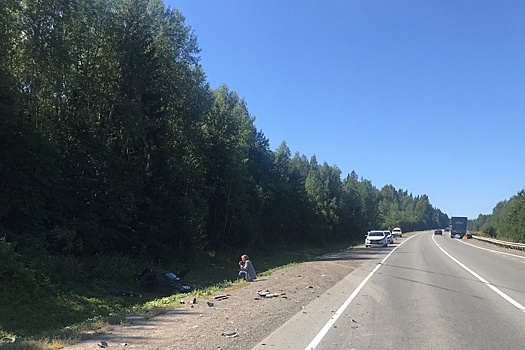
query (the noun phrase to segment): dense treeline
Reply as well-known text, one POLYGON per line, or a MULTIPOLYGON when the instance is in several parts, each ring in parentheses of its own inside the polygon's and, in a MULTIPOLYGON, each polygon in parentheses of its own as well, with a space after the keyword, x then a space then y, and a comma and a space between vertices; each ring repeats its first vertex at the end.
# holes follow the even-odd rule
POLYGON ((492 214, 486 215, 480 214, 476 219, 469 222, 469 229, 475 231, 480 231, 490 236, 521 243, 525 243, 525 190, 522 190, 507 200, 500 201, 493 209, 492 214))
POLYGON ((252 249, 258 246, 300 241, 317 244, 337 240, 361 239, 368 229, 401 226, 405 231, 447 226, 449 217, 432 206, 426 195, 416 196, 388 185, 379 190, 368 180, 359 178, 355 172, 343 178, 338 168, 290 151, 284 141, 276 151, 270 150, 268 139, 256 128, 245 101, 225 86, 212 90, 199 63, 199 50, 195 35, 177 10, 168 8, 159 0, 98 0, 70 1, 3 0, 0 13, 0 236, 17 249, 57 256, 87 256, 115 252, 127 256, 166 262, 193 259, 207 252, 220 252, 228 248, 252 249))

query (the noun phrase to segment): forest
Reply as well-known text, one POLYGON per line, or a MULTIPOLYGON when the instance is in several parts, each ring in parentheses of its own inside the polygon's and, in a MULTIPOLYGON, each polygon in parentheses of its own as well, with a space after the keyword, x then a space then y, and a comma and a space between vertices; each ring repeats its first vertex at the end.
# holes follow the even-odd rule
MULTIPOLYGON (((178 10, 166 7, 161 0, 23 0, 1 0, 0 17, 0 301, 9 304, 38 288, 85 282, 80 276, 99 271, 85 261, 97 261, 108 269, 109 263, 102 258, 116 256, 166 267, 181 263, 189 265, 217 256, 297 243, 318 246, 335 242, 361 242, 367 230, 400 226, 406 231, 448 226, 449 216, 432 206, 427 194, 416 195, 388 184, 379 189, 368 179, 360 178, 356 172, 343 175, 338 167, 289 149, 284 140, 276 150, 271 150, 268 138, 258 129, 244 99, 225 84, 215 89, 211 88, 201 65, 197 37, 178 10)), ((524 209, 522 192, 517 199, 499 206, 503 216, 524 209)), ((512 225, 495 214, 485 223, 501 235, 499 225, 512 225)))
POLYGON ((525 190, 521 190, 517 194, 506 200, 500 201, 493 209, 492 213, 487 215, 479 214, 477 218, 469 222, 468 228, 473 231, 480 232, 488 236, 519 243, 525 243, 525 190))
POLYGON ((1 10, 0 106, 2 115, 0 131, 0 234, 4 242, 49 255, 80 256, 114 253, 163 261, 192 259, 210 251, 220 252, 229 247, 250 248, 300 240, 314 244, 361 237, 369 229, 402 226, 406 231, 444 226, 449 218, 438 209, 433 208, 426 194, 417 196, 389 185, 377 190, 370 180, 359 178, 356 172, 343 176, 337 167, 290 150, 284 140, 277 150, 269 150, 269 141, 256 126, 245 101, 225 85, 211 89, 199 61, 197 37, 180 12, 154 0, 24 1, 5 0, 1 10))

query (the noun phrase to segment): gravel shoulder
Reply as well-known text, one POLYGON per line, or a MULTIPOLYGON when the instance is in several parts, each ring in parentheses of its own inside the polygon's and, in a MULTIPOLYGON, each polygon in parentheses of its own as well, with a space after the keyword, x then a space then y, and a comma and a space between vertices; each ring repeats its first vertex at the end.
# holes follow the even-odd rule
POLYGON ((250 349, 297 313, 304 309, 307 305, 365 262, 359 256, 360 248, 327 255, 315 261, 307 262, 275 271, 271 275, 263 276, 252 282, 245 282, 238 288, 226 290, 220 294, 209 297, 196 299, 196 303, 190 303, 193 298, 186 299, 184 304, 163 314, 150 318, 145 315, 134 315, 129 317, 127 326, 114 326, 109 330, 96 334, 90 339, 66 348, 71 350, 82 349, 99 349, 106 346, 111 350, 120 349, 180 349, 213 350, 250 349), (259 292, 266 290, 271 294, 265 297, 261 296, 259 292), (217 296, 226 296, 217 300, 217 296))

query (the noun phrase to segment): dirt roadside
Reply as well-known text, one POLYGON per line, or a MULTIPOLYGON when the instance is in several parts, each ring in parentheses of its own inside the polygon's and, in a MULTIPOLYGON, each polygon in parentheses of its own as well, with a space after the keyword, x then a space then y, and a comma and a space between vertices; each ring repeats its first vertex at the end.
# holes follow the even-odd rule
POLYGON ((355 249, 327 255, 315 261, 303 263, 276 271, 270 275, 258 278, 255 282, 247 283, 241 288, 224 291, 222 301, 215 296, 197 299, 195 305, 189 302, 194 298, 189 298, 179 307, 164 314, 151 318, 140 315, 131 316, 126 326, 114 326, 109 331, 94 335, 92 339, 65 348, 70 350, 83 349, 98 349, 106 347, 110 350, 123 349, 174 349, 219 350, 250 349, 297 313, 303 309, 313 300, 361 265, 365 260, 363 254, 369 255, 370 249, 355 249), (258 291, 267 290, 270 294, 263 298, 258 291))

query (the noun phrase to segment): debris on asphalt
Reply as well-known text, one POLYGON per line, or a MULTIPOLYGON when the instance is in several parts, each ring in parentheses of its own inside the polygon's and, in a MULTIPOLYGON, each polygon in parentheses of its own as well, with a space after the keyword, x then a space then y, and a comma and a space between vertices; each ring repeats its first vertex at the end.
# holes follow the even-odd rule
MULTIPOLYGON (((261 298, 273 298, 281 296, 282 297, 287 299, 286 292, 274 293, 272 293, 268 290, 261 290, 257 291, 257 293, 261 298)), ((260 300, 260 298, 256 297, 255 300, 260 300)))
POLYGON ((260 290, 256 292, 258 293, 258 295, 262 297, 265 297, 270 294, 269 290, 260 290))
POLYGON ((222 336, 229 338, 238 337, 238 336, 237 332, 231 331, 229 332, 224 332, 223 331, 222 336))

